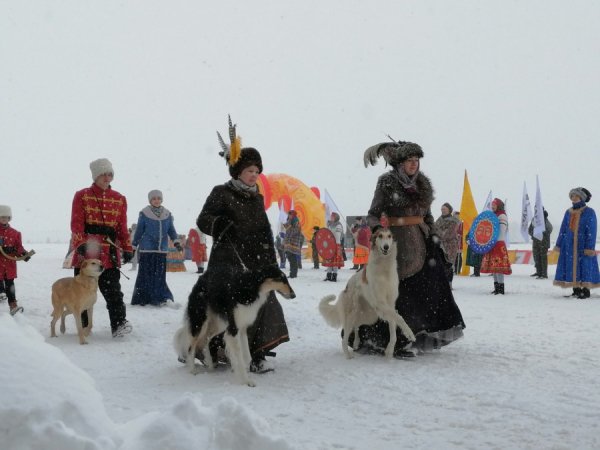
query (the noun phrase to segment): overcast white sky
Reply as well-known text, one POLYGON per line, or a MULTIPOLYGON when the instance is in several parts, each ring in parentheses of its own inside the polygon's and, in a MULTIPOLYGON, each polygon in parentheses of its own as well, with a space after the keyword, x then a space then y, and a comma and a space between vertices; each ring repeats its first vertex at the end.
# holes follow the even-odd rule
POLYGON ((92 183, 89 162, 100 157, 110 158, 116 171, 113 187, 128 197, 130 224, 145 205, 149 189, 161 189, 180 233, 188 233, 212 187, 229 177, 223 161, 219 156, 215 130, 226 131, 226 116, 231 113, 245 144, 260 149, 266 173, 286 173, 329 192, 345 215, 364 214, 369 206, 377 177, 384 171, 383 164, 365 169, 361 163, 364 149, 391 136, 420 143, 426 153, 421 168, 432 180, 437 192, 434 217, 445 200, 459 208, 465 168, 468 172, 478 208, 489 192, 508 201, 510 222, 518 220, 523 182, 527 182, 531 198, 535 193, 535 175, 539 173, 544 201, 557 227, 568 204, 568 189, 582 184, 593 193, 592 208, 599 201, 600 93, 600 3, 593 1, 332 1, 255 1, 251 2, 145 1, 0 1, 0 138, 1 164, 0 203, 13 206, 13 226, 22 231, 25 240, 68 239, 72 193, 92 183))

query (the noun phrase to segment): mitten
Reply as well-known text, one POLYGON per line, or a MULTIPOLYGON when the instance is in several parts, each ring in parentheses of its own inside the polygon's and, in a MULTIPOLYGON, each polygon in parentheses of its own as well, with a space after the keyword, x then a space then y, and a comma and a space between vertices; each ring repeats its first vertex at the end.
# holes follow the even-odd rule
POLYGON ((126 264, 132 261, 135 251, 129 252, 128 251, 124 251, 123 254, 123 263, 126 264))

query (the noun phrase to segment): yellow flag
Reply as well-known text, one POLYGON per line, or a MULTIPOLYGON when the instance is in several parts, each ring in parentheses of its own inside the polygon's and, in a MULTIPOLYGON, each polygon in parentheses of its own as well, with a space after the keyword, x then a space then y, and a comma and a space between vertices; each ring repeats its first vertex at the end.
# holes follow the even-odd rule
POLYGON ((466 264, 467 246, 465 240, 467 234, 474 220, 478 214, 473 197, 466 170, 465 169, 463 191, 460 209, 460 217, 463 222, 463 237, 462 235, 463 243, 463 263, 460 275, 469 275, 470 269, 466 264))

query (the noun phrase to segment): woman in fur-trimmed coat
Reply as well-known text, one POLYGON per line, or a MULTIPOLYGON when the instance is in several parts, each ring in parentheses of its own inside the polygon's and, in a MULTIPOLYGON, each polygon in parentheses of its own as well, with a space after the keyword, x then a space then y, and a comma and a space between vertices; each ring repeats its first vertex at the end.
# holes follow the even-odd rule
POLYGON ((578 187, 571 190, 569 196, 573 205, 565 212, 554 250, 560 253, 557 264, 554 285, 566 288, 573 288, 573 296, 581 299, 590 298, 590 289, 600 287, 600 275, 595 248, 597 231, 597 218, 594 210, 586 205, 591 200, 591 194, 586 188, 578 187))
MULTIPOLYGON (((439 238, 433 236, 433 219, 430 210, 434 192, 430 180, 420 170, 420 159, 424 156, 421 147, 408 142, 378 144, 365 151, 365 165, 376 163, 378 157, 382 156, 393 169, 379 177, 367 220, 374 229, 383 224, 389 226, 397 242, 398 252, 399 297, 396 301, 396 308, 418 338, 409 351, 407 339, 397 330, 398 338, 395 356, 413 356, 417 353, 444 346, 463 336, 464 322, 460 311, 454 300, 451 289, 444 272, 444 257, 439 246, 439 238)), ((380 319, 374 326, 360 326, 361 347, 366 347, 367 351, 382 352, 389 340, 388 325, 380 319)))
POLYGON ((444 203, 441 208, 442 215, 436 220, 435 224, 436 234, 440 237, 442 250, 446 259, 446 274, 449 282, 452 284, 454 272, 453 267, 459 250, 460 240, 457 234, 457 231, 460 225, 460 220, 452 215, 453 207, 448 203, 444 203))
POLYGON ((169 251, 168 238, 172 239, 181 250, 181 245, 177 235, 172 214, 162 205, 163 197, 162 192, 158 190, 151 190, 148 195, 149 205, 140 211, 134 236, 131 245, 138 248, 137 252, 139 256, 139 268, 133 292, 131 304, 143 306, 149 304, 155 306, 165 305, 169 301, 175 301, 166 281, 167 257, 169 251))
MULTIPOLYGON (((269 265, 277 265, 272 230, 264 208, 264 200, 257 187, 256 181, 262 170, 262 162, 259 152, 253 148, 242 148, 240 159, 233 165, 229 165, 229 171, 232 177, 228 182, 214 187, 207 199, 197 220, 197 226, 204 233, 213 237, 213 243, 206 271, 201 277, 217 277, 224 283, 240 274, 246 268, 250 270, 256 269, 269 265)), ((269 371, 271 363, 266 360, 265 356, 274 356, 272 350, 281 343, 289 341, 288 331, 282 308, 274 293, 271 292, 267 301, 260 310, 254 324, 248 328, 248 340, 252 357, 251 370, 257 372, 269 371)))

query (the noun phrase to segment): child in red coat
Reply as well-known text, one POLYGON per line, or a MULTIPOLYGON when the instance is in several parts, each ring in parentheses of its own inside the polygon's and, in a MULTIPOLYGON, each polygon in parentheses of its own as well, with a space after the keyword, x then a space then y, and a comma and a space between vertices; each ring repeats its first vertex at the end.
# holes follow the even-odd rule
POLYGON ((21 233, 10 226, 9 223, 12 217, 12 212, 10 207, 5 205, 0 205, 0 301, 8 300, 11 315, 22 312, 23 308, 17 305, 15 293, 14 279, 17 278, 16 261, 21 260, 28 261, 32 255, 22 247, 21 233))

